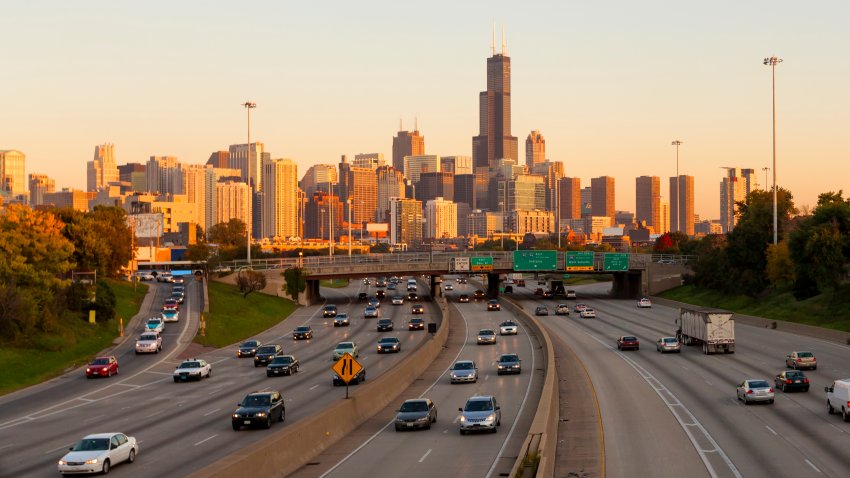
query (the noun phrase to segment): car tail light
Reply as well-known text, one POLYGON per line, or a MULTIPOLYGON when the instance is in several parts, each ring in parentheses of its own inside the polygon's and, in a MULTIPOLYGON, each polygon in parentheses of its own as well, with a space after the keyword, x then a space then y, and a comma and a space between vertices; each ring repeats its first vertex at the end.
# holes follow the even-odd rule
POLYGON ((793 383, 792 382, 792 380, 790 379, 786 379, 786 383, 789 384, 793 383))
POLYGON ((752 391, 751 389, 746 392, 748 394, 752 394, 754 393, 753 390, 752 391))
POLYGON ((804 378, 803 382, 805 383, 809 383, 809 380, 806 378, 804 378))
POLYGON ((774 393, 774 389, 773 388, 769 388, 769 393, 774 393))
POLYGON ((804 360, 800 358, 798 358, 797 357, 796 362, 801 362, 804 360))

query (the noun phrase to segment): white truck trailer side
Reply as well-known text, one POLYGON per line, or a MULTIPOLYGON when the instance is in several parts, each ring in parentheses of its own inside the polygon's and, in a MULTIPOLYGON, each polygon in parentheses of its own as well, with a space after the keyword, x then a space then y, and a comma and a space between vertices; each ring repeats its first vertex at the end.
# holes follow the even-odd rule
POLYGON ((707 354, 720 353, 734 353, 735 344, 734 323, 733 313, 726 310, 702 308, 680 308, 679 317, 676 321, 677 328, 676 335, 679 342, 686 345, 703 344, 703 353, 707 354))

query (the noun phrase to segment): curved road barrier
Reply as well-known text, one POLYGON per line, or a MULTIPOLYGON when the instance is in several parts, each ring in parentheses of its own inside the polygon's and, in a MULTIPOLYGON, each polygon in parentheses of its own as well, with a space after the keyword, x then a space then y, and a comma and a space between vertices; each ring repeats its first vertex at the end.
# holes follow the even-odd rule
MULTIPOLYGON (((450 316, 445 300, 441 298, 437 301, 442 317, 441 324, 437 332, 432 338, 406 357, 395 367, 385 372, 377 378, 358 385, 347 400, 342 398, 323 412, 314 414, 299 421, 262 441, 216 461, 189 476, 193 478, 217 477, 230 478, 265 476, 287 476, 305 465, 313 458, 377 413, 390 403, 417 378, 424 372, 441 351, 447 340, 450 316)), ((295 410, 290 410, 290 417, 295 410)))

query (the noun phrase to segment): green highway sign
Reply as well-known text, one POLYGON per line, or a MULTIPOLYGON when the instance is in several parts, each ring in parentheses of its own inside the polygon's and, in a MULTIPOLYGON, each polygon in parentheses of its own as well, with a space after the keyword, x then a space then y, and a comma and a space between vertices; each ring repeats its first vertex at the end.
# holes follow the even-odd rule
POLYGON ((625 253, 604 253, 604 271, 628 271, 629 265, 629 254, 625 253))
POLYGON ((514 259, 513 270, 518 271, 552 271, 557 270, 557 251, 551 250, 538 251, 534 250, 523 250, 521 251, 514 251, 514 259))
POLYGON ((566 254, 566 271, 594 271, 594 251, 568 251, 566 254))
POLYGON ((470 270, 474 272, 479 271, 493 271, 493 257, 470 257, 470 270))

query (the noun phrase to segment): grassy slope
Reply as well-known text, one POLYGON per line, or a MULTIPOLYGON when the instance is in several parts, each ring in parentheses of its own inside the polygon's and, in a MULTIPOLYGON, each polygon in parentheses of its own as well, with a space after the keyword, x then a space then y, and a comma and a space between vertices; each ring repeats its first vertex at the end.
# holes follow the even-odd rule
POLYGON ((208 346, 223 347, 240 341, 257 334, 279 323, 291 314, 298 307, 295 303, 289 300, 256 292, 243 299, 241 294, 236 287, 218 282, 210 281, 208 285, 209 291, 210 311, 206 316, 206 336, 196 335, 195 342, 208 346))
MULTIPOLYGON (((33 347, 19 348, 3 346, 0 350, 0 370, 4 370, 0 377, 0 395, 50 379, 61 374, 67 370, 85 364, 96 354, 109 347, 118 334, 118 323, 116 319, 91 325, 81 319, 67 321, 59 326, 55 331, 37 338, 33 347)), ((141 283, 134 294, 132 282, 107 280, 117 297, 116 317, 124 317, 125 323, 137 313, 148 287, 141 283)))
POLYGON ((320 280, 320 287, 335 288, 342 288, 348 285, 349 281, 345 279, 334 279, 330 280, 320 280))
POLYGON ((846 284, 836 291, 827 293, 798 302, 790 292, 773 293, 757 299, 741 295, 730 296, 709 289, 699 289, 689 285, 670 290, 660 294, 661 297, 702 306, 717 307, 748 315, 799 323, 845 331, 850 331, 850 285, 846 284))

